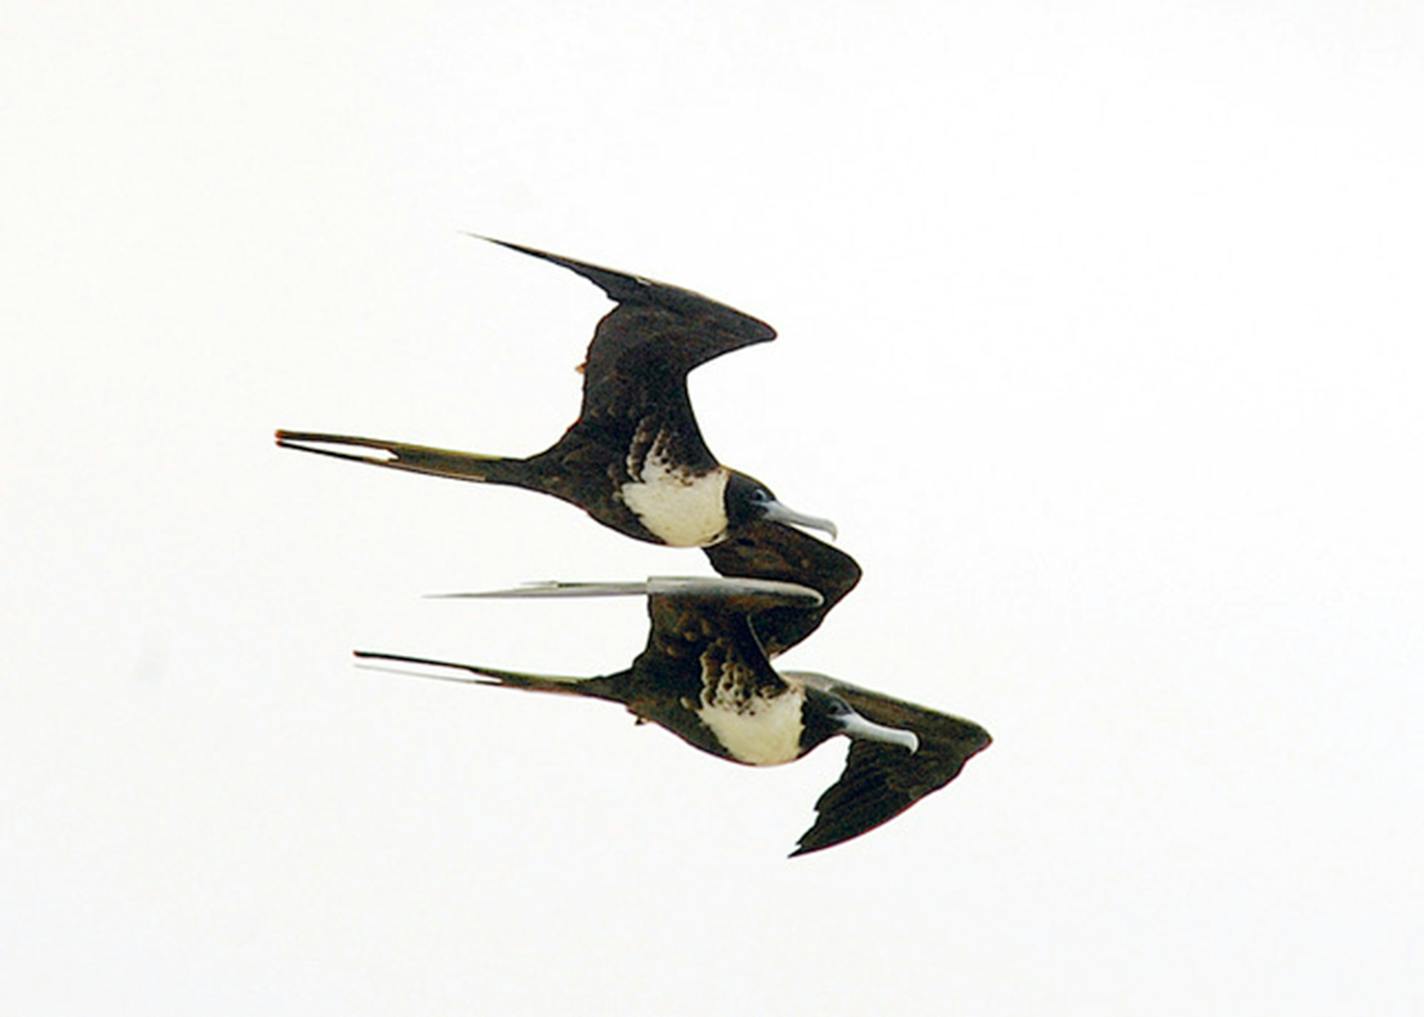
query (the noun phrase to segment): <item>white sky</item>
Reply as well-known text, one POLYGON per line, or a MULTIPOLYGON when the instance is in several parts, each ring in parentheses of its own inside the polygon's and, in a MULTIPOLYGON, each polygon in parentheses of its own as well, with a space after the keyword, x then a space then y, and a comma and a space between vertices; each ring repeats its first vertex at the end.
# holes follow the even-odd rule
POLYGON ((1421 466, 1424 311, 1424 29, 1415 3, 633 3, 5 4, 0 42, 0 327, 8 365, 0 375, 0 1003, 15 1013, 274 1014, 1417 1014, 1424 1005, 1421 466), (776 324, 782 339, 697 371, 692 392, 711 447, 801 509, 834 517, 866 580, 786 665, 826 671, 979 720, 997 741, 956 783, 869 837, 799 861, 783 860, 842 761, 841 742, 778 771, 736 769, 606 707, 356 671, 353 647, 435 654, 521 669, 597 674, 627 665, 646 635, 641 603, 437 603, 419 594, 548 578, 624 578, 708 570, 700 553, 636 545, 553 500, 334 463, 272 449, 273 427, 316 428, 513 454, 541 450, 573 419, 583 347, 605 302, 577 277, 458 235, 470 228, 694 287, 776 324))

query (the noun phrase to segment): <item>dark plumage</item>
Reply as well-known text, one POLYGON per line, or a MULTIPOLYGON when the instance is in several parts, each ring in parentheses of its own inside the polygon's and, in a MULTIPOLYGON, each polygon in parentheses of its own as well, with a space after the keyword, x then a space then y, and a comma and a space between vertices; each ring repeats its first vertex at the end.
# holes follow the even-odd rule
POLYGON ((692 409, 687 387, 687 372, 725 353, 775 338, 775 330, 761 321, 693 292, 503 241, 492 242, 569 269, 599 286, 618 305, 598 323, 583 366, 583 396, 579 417, 552 448, 526 458, 500 457, 341 434, 280 430, 275 435, 279 446, 395 469, 477 482, 514 486, 548 494, 581 507, 600 523, 637 539, 676 546, 709 546, 746 523, 764 518, 835 531, 832 523, 787 510, 760 481, 721 465, 706 446, 692 409))
POLYGON ((774 671, 757 633, 763 625, 780 634, 784 628, 774 619, 825 607, 821 594, 806 587, 766 579, 653 579, 647 583, 555 584, 509 592, 518 596, 575 596, 646 593, 651 624, 647 645, 629 669, 611 675, 586 678, 543 676, 395 654, 358 652, 357 657, 458 669, 476 676, 459 680, 591 697, 621 703, 641 721, 657 723, 695 747, 730 760, 752 765, 773 765, 798 759, 837 733, 853 739, 846 766, 839 780, 818 799, 816 823, 801 837, 795 855, 835 845, 882 824, 954 778, 969 758, 989 745, 989 734, 973 722, 901 701, 816 673, 774 671))
POLYGON ((822 596, 817 605, 791 604, 768 607, 752 617, 753 627, 768 656, 774 657, 805 639, 818 628, 826 615, 861 580, 861 568, 850 555, 790 526, 758 519, 739 528, 727 539, 703 550, 716 571, 724 577, 758 579, 794 583, 813 588, 822 596))
POLYGON ((989 734, 976 723, 834 679, 802 674, 803 681, 825 680, 824 690, 840 698, 873 723, 914 731, 918 739, 918 749, 908 757, 894 746, 863 739, 853 739, 845 768, 839 779, 816 800, 816 823, 800 838, 793 856, 809 853, 844 842, 890 820, 957 777, 968 759, 992 744, 989 734))

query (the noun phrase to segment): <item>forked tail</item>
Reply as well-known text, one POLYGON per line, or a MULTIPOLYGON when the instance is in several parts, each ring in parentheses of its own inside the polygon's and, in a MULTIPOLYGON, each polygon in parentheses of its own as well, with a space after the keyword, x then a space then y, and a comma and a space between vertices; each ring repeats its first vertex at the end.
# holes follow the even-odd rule
POLYGON ((623 701, 613 692, 610 678, 549 675, 537 675, 414 656, 357 650, 353 655, 359 659, 409 664, 467 672, 469 676, 447 673, 399 672, 427 678, 471 684, 489 685, 533 691, 592 697, 614 701, 623 701))
POLYGON ((368 438, 324 433, 278 430, 275 434, 276 444, 281 447, 377 466, 474 482, 524 486, 527 467, 524 460, 368 438))

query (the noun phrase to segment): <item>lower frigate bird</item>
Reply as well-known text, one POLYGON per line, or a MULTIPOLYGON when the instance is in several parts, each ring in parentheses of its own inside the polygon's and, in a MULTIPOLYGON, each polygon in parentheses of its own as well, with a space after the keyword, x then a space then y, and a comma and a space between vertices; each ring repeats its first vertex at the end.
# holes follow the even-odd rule
POLYGON ((706 445, 694 415, 687 387, 688 371, 725 353, 775 338, 775 331, 765 323, 694 292, 508 242, 480 238, 569 269, 600 287, 617 305, 598 324, 583 363, 583 395, 579 417, 551 448, 526 458, 487 455, 386 440, 311 431, 278 430, 275 438, 279 446, 393 469, 483 483, 519 487, 551 495, 582 508, 597 521, 636 539, 679 547, 712 546, 743 524, 762 518, 835 532, 834 523, 787 509, 759 480, 720 464, 706 445))
POLYGON ((805 854, 839 844, 883 824, 955 778, 968 759, 991 744, 989 734, 977 724, 813 672, 774 670, 756 632, 756 621, 772 611, 815 611, 824 604, 821 594, 805 585, 762 579, 708 579, 657 579, 635 583, 553 583, 469 597, 647 595, 651 627, 646 647, 629 669, 610 675, 583 678, 532 674, 399 654, 356 651, 359 658, 440 668, 459 673, 427 676, 528 690, 590 697, 623 704, 640 722, 656 723, 697 748, 735 762, 759 767, 796 760, 837 734, 852 740, 844 772, 816 803, 817 818, 791 854, 805 854))

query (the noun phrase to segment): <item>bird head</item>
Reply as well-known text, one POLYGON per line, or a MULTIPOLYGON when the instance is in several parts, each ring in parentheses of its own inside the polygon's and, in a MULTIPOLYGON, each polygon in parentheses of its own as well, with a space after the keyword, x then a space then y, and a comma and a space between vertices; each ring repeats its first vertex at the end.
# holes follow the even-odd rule
POLYGON ((779 501, 765 484, 746 474, 732 470, 724 493, 724 505, 730 530, 758 519, 821 530, 835 539, 837 532, 835 524, 827 519, 802 514, 789 508, 779 501))
MULTIPOLYGON (((843 735, 854 740, 860 739, 898 745, 913 753, 919 749, 919 738, 913 731, 886 726, 867 719, 837 694, 807 685, 802 710, 803 728, 801 738, 801 747, 803 755, 834 735, 843 735)), ((794 677, 793 673, 783 672, 783 677, 794 677)))

